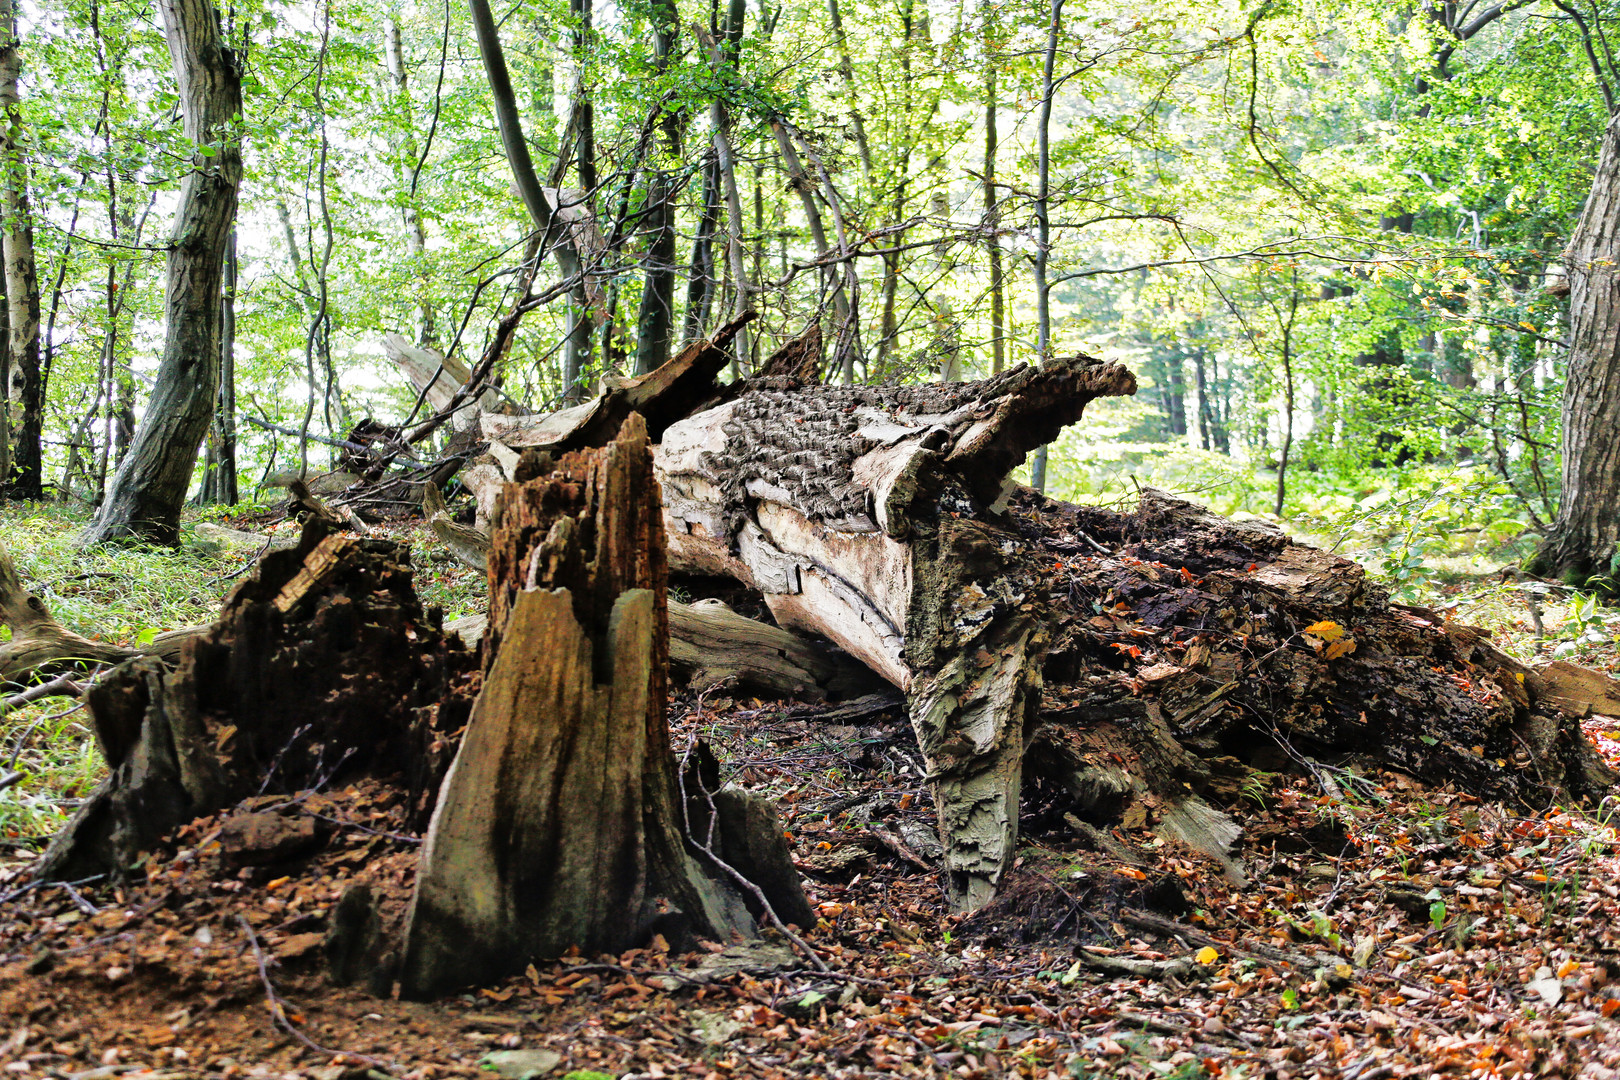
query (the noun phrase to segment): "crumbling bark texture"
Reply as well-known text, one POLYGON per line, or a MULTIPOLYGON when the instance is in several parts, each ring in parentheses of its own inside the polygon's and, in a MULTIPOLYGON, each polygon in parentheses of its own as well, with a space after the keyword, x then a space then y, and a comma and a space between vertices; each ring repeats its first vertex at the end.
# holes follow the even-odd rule
POLYGON ((1396 604, 1353 562, 1295 542, 1267 522, 1233 522, 1150 489, 1133 515, 1053 503, 1027 492, 1013 509, 1016 531, 1049 555, 1031 589, 1054 599, 1047 618, 1054 642, 1045 659, 1046 689, 1035 755, 1043 768, 1056 771, 1087 810, 1105 822, 1133 812, 1138 823, 1176 822, 1175 808, 1240 765, 1283 763, 1315 773, 1327 788, 1353 786, 1346 765, 1389 766, 1424 780, 1520 804, 1601 799, 1614 781, 1556 692, 1564 677, 1546 678, 1494 647, 1482 631, 1450 622, 1435 612, 1396 604))
POLYGON ((422 818, 448 761, 445 739, 464 723, 474 663, 458 641, 446 638, 417 602, 402 551, 390 542, 327 534, 323 523, 313 521, 297 549, 270 554, 227 600, 220 621, 185 642, 172 673, 153 657, 134 660, 113 672, 87 695, 94 731, 111 773, 53 842, 44 860, 44 874, 57 880, 128 872, 157 839, 178 825, 261 793, 296 793, 361 775, 396 777, 410 790, 422 818))
POLYGON ((1037 596, 1019 589, 1028 545, 993 522, 1004 500, 1007 473, 1034 447, 1052 438, 1095 398, 1134 392, 1134 378, 1121 367, 1078 356, 1038 369, 1024 366, 984 382, 904 387, 807 387, 758 379, 731 401, 670 426, 658 453, 674 563, 683 570, 731 575, 760 590, 779 624, 826 636, 909 694, 911 715, 939 810, 948 891, 957 907, 976 907, 989 899, 1014 856, 1023 752, 1034 722, 1046 634, 1037 596))

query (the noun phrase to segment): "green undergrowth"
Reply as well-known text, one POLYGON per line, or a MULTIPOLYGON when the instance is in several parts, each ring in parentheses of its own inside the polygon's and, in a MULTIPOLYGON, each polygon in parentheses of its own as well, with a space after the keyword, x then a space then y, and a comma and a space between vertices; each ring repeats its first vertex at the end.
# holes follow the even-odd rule
MULTIPOLYGON (((199 538, 193 528, 198 520, 229 518, 229 511, 186 516, 182 543, 177 549, 117 546, 80 548, 75 541, 88 519, 82 510, 51 503, 0 504, 0 542, 11 555, 26 586, 40 597, 60 623, 85 636, 134 647, 161 632, 212 621, 229 590, 241 579, 258 550, 199 538)), ((0 794, 0 845, 36 847, 55 830, 100 777, 104 766, 82 709, 72 700, 56 696, 0 713, 0 775, 19 770, 24 777, 0 794)), ((439 606, 448 620, 483 611, 485 587, 482 575, 449 561, 420 527, 403 526, 388 531, 411 544, 416 586, 424 604, 439 606)), ((0 640, 9 638, 10 628, 0 627, 0 640)))

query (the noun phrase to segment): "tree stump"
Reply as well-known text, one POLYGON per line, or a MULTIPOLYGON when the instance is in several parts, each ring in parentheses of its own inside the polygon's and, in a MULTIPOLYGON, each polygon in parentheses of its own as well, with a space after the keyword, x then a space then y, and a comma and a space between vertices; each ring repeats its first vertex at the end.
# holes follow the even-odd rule
POLYGON ((111 772, 53 841, 41 865, 45 878, 67 880, 101 873, 124 874, 172 828, 259 794, 294 793, 364 775, 397 778, 411 793, 420 820, 449 760, 441 747, 466 717, 465 682, 476 678, 472 656, 420 607, 399 545, 328 532, 327 522, 311 519, 297 549, 270 554, 227 600, 221 618, 185 641, 173 672, 151 657, 136 658, 113 672, 86 695, 93 729, 111 772))
POLYGON ((537 462, 538 479, 506 486, 497 500, 490 558, 491 612, 484 653, 485 683, 439 797, 422 858, 406 932, 400 977, 402 994, 421 997, 504 975, 576 947, 590 954, 622 951, 661 933, 672 940, 754 934, 757 915, 721 862, 756 880, 779 880, 784 866, 794 888, 778 891, 779 916, 806 923, 809 916, 773 813, 761 819, 743 799, 715 833, 723 838, 742 831, 714 861, 692 850, 665 714, 668 638, 664 528, 645 421, 633 413, 611 445, 567 454, 552 468, 537 462))

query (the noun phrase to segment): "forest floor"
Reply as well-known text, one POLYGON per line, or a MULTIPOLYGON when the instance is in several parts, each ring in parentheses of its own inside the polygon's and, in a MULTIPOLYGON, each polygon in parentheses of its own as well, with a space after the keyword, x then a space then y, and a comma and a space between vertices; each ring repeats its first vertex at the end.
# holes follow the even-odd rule
MULTIPOLYGON (((404 1002, 327 982, 322 952, 327 912, 350 884, 367 882, 396 913, 410 896, 418 839, 402 831, 398 793, 374 783, 263 801, 184 827, 147 862, 140 886, 31 887, 28 866, 74 796, 49 763, 77 754, 76 785, 95 779, 88 733, 59 700, 0 718, 0 746, 37 766, 28 780, 0 796, 7 846, 0 849, 0 1070, 19 1077, 515 1076, 1030 1076, 1225 1077, 1620 1076, 1620 839, 1607 812, 1497 806, 1387 772, 1367 772, 1364 785, 1325 785, 1263 753, 1226 806, 1245 830, 1234 858, 1243 880, 1203 856, 1121 826, 1103 834, 1072 822, 1034 786, 1019 864, 998 902, 968 918, 946 914, 929 844, 933 823, 916 748, 900 707, 853 716, 846 709, 712 695, 676 699, 669 715, 676 740, 708 740, 734 781, 777 798, 820 923, 804 936, 818 958, 796 954, 787 942, 713 943, 684 956, 656 946, 615 957, 568 957, 497 986, 434 1004, 404 1002)), ((88 632, 118 600, 132 636, 207 616, 162 617, 175 596, 206 609, 247 556, 193 547, 179 554, 121 555, 111 568, 45 558, 72 523, 62 517, 26 549, 7 519, 5 541, 65 620, 88 632), (72 590, 105 590, 75 615, 72 590)), ((1571 660, 1614 669, 1614 649, 1589 631, 1601 613, 1542 607, 1549 639, 1536 640, 1518 595, 1483 577, 1453 581, 1430 600, 1488 625, 1521 656, 1573 641, 1571 660)), ((452 610, 477 588, 440 563, 424 562, 423 593, 452 610)), ((1620 721, 1593 720, 1588 731, 1613 760, 1620 759, 1620 721)))

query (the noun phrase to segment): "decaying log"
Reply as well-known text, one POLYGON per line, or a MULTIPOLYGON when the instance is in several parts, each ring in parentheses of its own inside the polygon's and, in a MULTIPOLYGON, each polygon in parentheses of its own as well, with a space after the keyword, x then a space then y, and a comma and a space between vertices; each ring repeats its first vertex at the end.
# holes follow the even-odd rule
MULTIPOLYGON (((732 359, 727 348, 733 338, 755 315, 749 313, 722 327, 712 339, 692 343, 652 373, 634 378, 608 378, 604 392, 582 404, 544 415, 509 415, 486 408, 477 414, 478 429, 487 451, 469 462, 462 474, 462 483, 478 497, 475 527, 487 531, 501 485, 515 477, 519 451, 528 448, 556 453, 604 445, 616 435, 628 415, 641 414, 655 442, 669 424, 687 415, 718 394, 714 378, 732 359)), ((427 384, 419 364, 405 362, 391 350, 390 356, 419 390, 427 384)))
POLYGON ((477 678, 473 656, 431 623, 415 597, 401 550, 391 542, 329 533, 323 521, 311 519, 297 548, 268 555, 226 601, 220 620, 184 642, 172 673, 153 658, 138 658, 113 671, 86 695, 94 731, 111 772, 53 841, 42 863, 45 876, 66 881, 104 872, 121 877, 173 827, 230 806, 249 795, 307 790, 362 774, 400 778, 421 817, 449 760, 431 746, 461 726, 466 714, 465 680, 477 678))
POLYGON ((826 698, 846 699, 859 696, 881 685, 868 669, 840 653, 825 648, 797 634, 736 613, 720 601, 711 599, 688 604, 670 602, 670 661, 672 677, 698 690, 729 685, 772 696, 814 701, 826 698))
MULTIPOLYGON (((750 380, 711 396, 709 406, 667 426, 656 452, 672 566, 685 572, 730 577, 760 591, 780 626, 826 637, 904 692, 937 802, 951 901, 964 909, 987 901, 1013 857, 1024 760, 1068 787, 1082 816, 1099 824, 1146 828, 1202 851, 1239 874, 1228 855, 1237 827, 1201 796, 1252 764, 1309 771, 1328 793, 1356 785, 1353 768, 1369 764, 1512 801, 1599 799, 1613 781, 1570 714, 1591 706, 1491 646, 1482 633, 1391 602, 1354 563, 1291 541, 1275 527, 1230 521, 1150 490, 1134 515, 1061 505, 1007 484, 1007 474, 1029 449, 1051 439, 1095 397, 1134 392, 1134 379, 1122 368, 1081 357, 980 382, 912 387, 809 387, 790 377, 750 380)), ((493 455, 488 475, 462 477, 481 499, 524 467, 518 454, 493 455)), ((509 436, 521 426, 550 429, 547 418, 505 418, 509 436)))
POLYGON ((0 683, 9 682, 29 673, 47 674, 73 664, 116 663, 137 655, 137 651, 108 643, 92 641, 62 627, 51 615, 44 602, 24 585, 9 554, 0 546, 0 624, 10 628, 11 639, 0 645, 0 683))
MULTIPOLYGON (((724 867, 734 868, 758 884, 791 882, 771 900, 780 916, 807 923, 810 918, 773 811, 740 794, 714 802, 725 867, 690 850, 687 827, 694 808, 681 798, 665 714, 668 635, 663 525, 645 422, 633 413, 618 438, 602 449, 570 453, 533 481, 506 486, 497 502, 489 563, 492 586, 491 630, 485 635, 484 684, 436 806, 420 865, 403 948, 401 992, 418 997, 504 975, 577 946, 589 954, 616 953, 661 933, 671 940, 753 934, 759 912, 724 867)), ((705 820, 692 835, 709 835, 705 820)))
MULTIPOLYGON (((467 366, 455 357, 446 357, 435 350, 419 347, 399 333, 389 333, 382 336, 381 343, 388 359, 411 380, 434 412, 439 412, 451 406, 454 396, 471 375, 467 366)), ((490 387, 456 409, 450 420, 453 431, 462 431, 477 426, 482 413, 499 411, 499 394, 490 387)))
POLYGON ((1030 583, 1047 595, 1065 599, 1048 616, 1053 640, 1045 661, 1046 689, 1035 747, 1036 765, 1059 776, 1089 815, 1139 825, 1218 853, 1221 826, 1186 798, 1246 764, 1313 772, 1327 793, 1354 788, 1354 766, 1392 767, 1429 782, 1522 804, 1600 799, 1614 781, 1573 719, 1558 712, 1556 696, 1539 674, 1490 645, 1483 631, 1445 621, 1437 613, 1393 604, 1356 563, 1298 543, 1264 521, 1232 522, 1184 501, 1148 490, 1134 515, 1052 503, 1029 493, 1013 506, 1018 531, 1053 558, 1030 583))
POLYGON ((487 558, 490 542, 487 534, 456 522, 449 512, 437 484, 431 482, 422 486, 422 504, 426 523, 437 539, 441 541, 457 560, 467 567, 483 571, 487 569, 487 558))
POLYGON ((1038 708, 1045 633, 1038 598, 1020 591, 1016 566, 1028 554, 1019 538, 980 518, 996 513, 1010 468, 1079 417, 1089 400, 1135 391, 1134 378, 1118 366, 1078 356, 1038 369, 1023 367, 986 382, 910 387, 758 387, 670 427, 658 452, 674 564, 686 570, 728 575, 760 589, 779 624, 824 635, 906 692, 939 814, 948 892, 957 907, 976 907, 989 899, 1015 853, 1023 752, 1038 708))
POLYGON ((1620 717, 1620 681, 1603 673, 1558 659, 1534 670, 1542 686, 1541 697, 1549 704, 1570 716, 1582 718, 1595 714, 1610 717, 1620 717))

